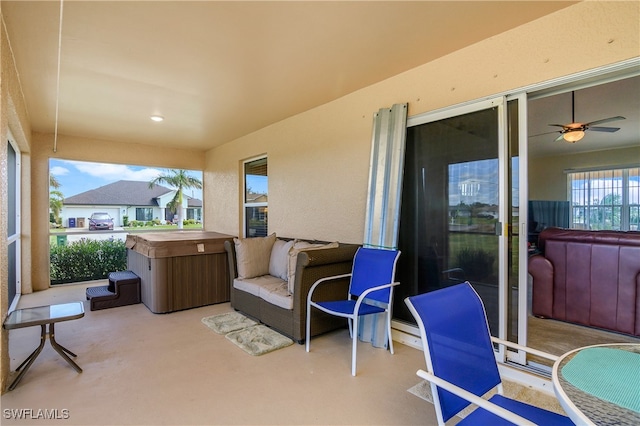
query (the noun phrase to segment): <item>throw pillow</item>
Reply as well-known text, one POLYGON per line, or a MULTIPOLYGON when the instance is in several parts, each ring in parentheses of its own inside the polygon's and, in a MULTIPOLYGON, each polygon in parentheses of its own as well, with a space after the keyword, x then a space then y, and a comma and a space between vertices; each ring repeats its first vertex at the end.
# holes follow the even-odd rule
POLYGON ((286 281, 288 280, 288 270, 289 250, 294 246, 295 240, 286 241, 280 239, 276 239, 271 252, 269 267, 269 274, 286 281))
POLYGON ((292 295, 294 292, 295 276, 296 272, 297 260, 298 253, 301 251, 315 250, 322 249, 335 248, 339 246, 338 242, 334 242, 326 244, 316 244, 310 243, 303 241, 296 241, 292 248, 289 251, 288 274, 288 283, 289 291, 292 295))
POLYGON ((240 238, 234 238, 238 274, 238 278, 252 278, 269 274, 269 266, 272 248, 276 239, 276 234, 274 233, 266 237, 240 238))

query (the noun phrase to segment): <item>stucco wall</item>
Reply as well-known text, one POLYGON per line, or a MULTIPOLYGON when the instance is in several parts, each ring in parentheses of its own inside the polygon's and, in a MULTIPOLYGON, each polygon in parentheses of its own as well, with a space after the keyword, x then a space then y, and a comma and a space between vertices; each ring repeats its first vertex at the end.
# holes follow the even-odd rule
POLYGON ((207 203, 205 207, 206 229, 241 235, 241 164, 244 159, 267 153, 269 162, 269 231, 285 236, 356 242, 362 242, 363 236, 373 114, 380 108, 407 101, 409 116, 484 97, 640 56, 640 2, 584 2, 486 40, 317 108, 303 113, 211 150, 207 154, 205 177, 207 203))
MULTIPOLYGON (((8 218, 7 153, 7 141, 10 130, 18 149, 22 152, 21 163, 22 181, 28 175, 30 167, 29 154, 30 148, 29 144, 30 130, 27 112, 25 108, 19 83, 4 27, 4 20, 0 32, 0 137, 2 141, 0 149, 0 211, 0 312, 2 320, 6 317, 8 309, 8 248, 7 244, 8 236, 8 218)), ((22 231, 23 236, 21 245, 23 278, 22 282, 29 286, 31 282, 28 272, 31 266, 30 211, 30 189, 27 184, 21 187, 21 204, 20 208, 23 222, 22 231)), ((9 370, 8 333, 4 328, 0 328, 0 390, 4 390, 9 370)))

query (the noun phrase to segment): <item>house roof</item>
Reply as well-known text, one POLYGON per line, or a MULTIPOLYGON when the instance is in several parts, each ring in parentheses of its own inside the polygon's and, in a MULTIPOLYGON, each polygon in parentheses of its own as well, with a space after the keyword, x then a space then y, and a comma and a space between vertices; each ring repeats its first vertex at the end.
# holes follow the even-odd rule
POLYGON ((191 208, 202 207, 203 203, 202 204, 202 200, 186 196, 188 197, 188 207, 191 208))
MULTIPOLYGON (((114 205, 137 206, 147 206, 158 207, 157 198, 175 190, 158 185, 154 185, 151 189, 148 182, 140 181, 135 181, 121 180, 116 182, 72 196, 64 199, 64 205, 114 205)), ((188 207, 202 207, 202 201, 188 196, 188 207)))

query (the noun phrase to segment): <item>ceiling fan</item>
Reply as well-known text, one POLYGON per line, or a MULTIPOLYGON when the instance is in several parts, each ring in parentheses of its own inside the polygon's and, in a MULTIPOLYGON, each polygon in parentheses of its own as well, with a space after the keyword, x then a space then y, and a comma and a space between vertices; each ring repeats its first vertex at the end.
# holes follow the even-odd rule
POLYGON ((555 140, 556 141, 564 140, 569 143, 574 143, 580 140, 584 137, 586 131, 595 131, 612 133, 617 131, 621 128, 615 127, 594 127, 594 125, 606 123, 625 119, 625 117, 617 116, 593 121, 586 123, 576 122, 575 117, 575 92, 572 90, 572 122, 568 124, 549 124, 549 126, 561 127, 563 129, 531 136, 539 136, 554 133, 561 133, 555 140))

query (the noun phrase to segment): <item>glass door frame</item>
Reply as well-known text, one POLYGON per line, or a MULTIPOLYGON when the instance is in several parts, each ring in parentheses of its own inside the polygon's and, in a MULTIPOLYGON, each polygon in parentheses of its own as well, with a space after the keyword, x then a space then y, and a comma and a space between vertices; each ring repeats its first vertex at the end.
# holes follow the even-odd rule
MULTIPOLYGON (((519 221, 518 263, 518 296, 517 341, 518 345, 526 346, 528 325, 527 317, 528 313, 528 249, 527 245, 528 225, 528 154, 527 118, 528 114, 527 105, 528 97, 524 91, 515 95, 506 97, 507 101, 515 100, 518 104, 517 112, 518 130, 518 146, 519 168, 518 179, 519 185, 518 189, 519 195, 518 199, 519 221)), ((510 348, 505 354, 507 360, 526 365, 526 352, 522 350, 515 351, 510 348)), ((508 302, 505 307, 508 315, 508 302)))
MULTIPOLYGON (((508 203, 506 185, 508 185, 507 174, 509 170, 508 164, 510 160, 508 156, 507 123, 507 96, 497 96, 488 99, 472 102, 407 118, 407 128, 415 126, 438 121, 486 109, 497 108, 498 144, 498 155, 499 213, 498 222, 499 226, 498 245, 498 294, 499 318, 498 337, 504 340, 507 333, 507 326, 508 314, 507 310, 508 272, 507 227, 509 222, 507 218, 510 210, 508 203)), ((391 325, 396 329, 411 335, 420 336, 419 330, 416 326, 395 320, 391 325)), ((506 355, 504 346, 500 346, 497 351, 496 356, 501 362, 505 359, 506 355)))
MULTIPOLYGON (((520 235, 527 235, 528 201, 528 163, 527 104, 530 99, 556 92, 599 84, 640 75, 640 57, 627 60, 526 86, 495 95, 497 99, 500 95, 508 101, 518 99, 519 149, 519 217, 520 235)), ((528 256, 526 238, 520 238, 518 264, 519 268, 518 297, 518 343, 526 347, 528 340, 528 293, 528 256)), ((485 101, 479 100, 448 107, 407 118, 407 127, 447 118, 453 115, 473 111, 475 105, 485 101)), ((392 320, 392 328, 399 333, 399 338, 405 343, 417 348, 422 349, 418 327, 401 321, 392 320)), ((526 355, 523 351, 515 352, 509 349, 508 353, 503 353, 506 357, 498 357, 499 363, 507 360, 522 364, 526 364, 526 355)), ((501 205, 500 222, 505 223, 504 209, 509 206, 501 205)), ((500 321, 507 317, 506 306, 502 305, 503 312, 500 321)), ((508 148, 503 144, 500 152, 508 148)), ((500 296, 505 300, 506 292, 500 296)))

